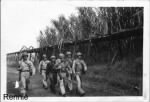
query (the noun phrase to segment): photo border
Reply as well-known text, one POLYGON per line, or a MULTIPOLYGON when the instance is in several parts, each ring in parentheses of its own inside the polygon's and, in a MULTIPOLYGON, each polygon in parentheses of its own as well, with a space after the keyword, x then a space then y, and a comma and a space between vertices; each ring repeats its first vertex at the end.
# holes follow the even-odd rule
MULTIPOLYGON (((71 102, 79 101, 82 102, 100 102, 98 101, 107 102, 113 101, 116 102, 120 101, 123 102, 133 102, 137 101, 144 102, 148 102, 149 100, 149 84, 150 75, 149 77, 150 69, 149 71, 150 66, 149 61, 150 63, 149 57, 150 59, 150 52, 149 54, 150 48, 150 41, 149 43, 150 37, 149 27, 150 22, 149 17, 150 19, 150 13, 149 11, 150 7, 150 2, 147 0, 142 1, 138 0, 128 1, 130 0, 125 1, 123 0, 119 0, 105 1, 107 0, 99 1, 88 1, 86 0, 82 1, 74 0, 70 1, 66 0, 57 1, 59 0, 54 1, 50 1, 46 0, 42 1, 38 0, 30 0, 32 1, 27 0, 23 0, 21 1, 30 2, 36 2, 34 1, 41 2, 56 2, 64 4, 65 3, 71 5, 76 5, 80 7, 82 6, 87 7, 113 7, 126 7, 130 6, 134 7, 138 6, 140 7, 144 7, 144 17, 143 36, 143 96, 110 96, 90 97, 84 96, 86 97, 28 97, 30 98, 26 101, 25 99, 25 102, 30 101, 30 102, 32 101, 41 102, 42 99, 42 102, 50 101, 71 102)), ((5 1, 3 0, 1 2, 1 35, 1 76, 1 101, 5 101, 3 99, 3 94, 6 94, 6 89, 7 81, 6 83, 7 77, 6 58, 6 48, 5 48, 7 44, 5 42, 4 44, 4 40, 7 38, 2 37, 4 36, 2 35, 6 33, 3 31, 3 26, 5 23, 5 18, 3 18, 3 12, 4 14, 3 7, 4 5, 5 7, 5 1)), ((17 102, 24 101, 22 100, 15 100, 17 102)), ((8 0, 7 2, 13 2, 9 0, 8 0)), ((8 99, 7 102, 9 102, 8 99)), ((16 1, 18 0, 13 0, 16 1)), ((13 101, 14 102, 14 99, 13 101)))

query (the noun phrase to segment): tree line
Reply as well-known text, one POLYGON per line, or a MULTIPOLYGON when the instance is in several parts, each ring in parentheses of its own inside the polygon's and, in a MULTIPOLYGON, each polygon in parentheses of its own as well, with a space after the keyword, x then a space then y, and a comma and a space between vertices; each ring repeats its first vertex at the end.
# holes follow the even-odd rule
POLYGON ((70 15, 69 19, 66 19, 64 15, 60 15, 58 19, 59 20, 52 20, 51 22, 53 26, 54 27, 49 27, 48 25, 45 29, 40 31, 40 34, 37 40, 39 43, 39 47, 49 46, 54 45, 60 45, 64 43, 65 42, 75 41, 82 40, 94 37, 106 35, 104 34, 112 34, 115 32, 123 31, 124 30, 133 28, 138 26, 142 26, 143 22, 143 8, 141 7, 97 7, 99 8, 91 7, 79 7, 77 8, 76 8, 78 12, 77 16, 76 16, 72 14, 70 15))
POLYGON ((132 37, 128 39, 119 41, 111 41, 101 42, 101 44, 97 44, 93 45, 89 42, 90 43, 79 45, 81 46, 77 45, 76 44, 77 41, 82 40, 94 38, 107 35, 108 34, 113 34, 117 32, 120 32, 128 30, 134 28, 143 27, 143 7, 77 7, 76 10, 78 11, 77 15, 71 14, 69 18, 70 19, 66 19, 64 15, 60 15, 57 20, 52 20, 51 22, 53 26, 53 27, 46 26, 46 28, 45 29, 40 31, 40 34, 37 40, 39 43, 39 47, 42 48, 46 46, 51 46, 58 45, 57 51, 56 51, 54 46, 53 52, 63 52, 63 44, 67 42, 75 42, 75 45, 74 45, 70 47, 73 54, 80 49, 81 52, 85 52, 85 56, 89 59, 89 56, 98 56, 96 55, 99 51, 97 50, 101 48, 100 46, 104 46, 108 48, 111 53, 111 61, 115 59, 118 56, 122 56, 122 51, 120 50, 124 45, 124 51, 128 50, 128 49, 133 47, 133 48, 135 52, 135 43, 133 43, 136 38, 132 37), (96 51, 94 55, 90 55, 92 50, 96 51), (85 50, 86 47, 86 52, 85 50))

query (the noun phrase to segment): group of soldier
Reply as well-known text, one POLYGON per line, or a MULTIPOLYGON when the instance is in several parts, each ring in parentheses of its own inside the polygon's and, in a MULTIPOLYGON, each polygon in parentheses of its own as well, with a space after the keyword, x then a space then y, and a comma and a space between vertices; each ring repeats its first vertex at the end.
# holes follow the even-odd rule
MULTIPOLYGON (((59 93, 60 95, 65 96, 66 96, 66 93, 71 93, 74 91, 80 95, 80 96, 84 96, 85 94, 85 92, 82 87, 81 83, 82 79, 81 76, 86 73, 87 69, 87 66, 85 62, 82 58, 82 53, 77 51, 76 56, 73 60, 72 55, 73 54, 69 51, 68 50, 65 54, 61 53, 60 52, 58 56, 57 59, 55 55, 52 55, 49 60, 46 55, 47 54, 43 54, 42 59, 39 64, 39 68, 38 69, 43 78, 42 79, 43 88, 46 89, 50 88, 50 90, 54 93, 60 92, 59 93)), ((21 87, 20 87, 22 96, 23 95, 27 95, 27 92, 30 81, 30 76, 35 75, 36 70, 32 62, 28 59, 28 55, 27 53, 23 53, 22 55, 22 59, 23 60, 19 61, 19 65, 20 79, 21 87)))

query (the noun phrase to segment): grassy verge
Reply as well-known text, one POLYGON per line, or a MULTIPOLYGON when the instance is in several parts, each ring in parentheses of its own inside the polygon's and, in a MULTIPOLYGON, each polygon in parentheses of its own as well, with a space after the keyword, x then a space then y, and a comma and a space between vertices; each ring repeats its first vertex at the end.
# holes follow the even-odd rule
POLYGON ((143 70, 142 63, 142 58, 137 58, 130 61, 127 59, 125 59, 119 62, 117 62, 113 65, 99 65, 89 66, 87 74, 84 76, 83 81, 89 86, 84 89, 89 93, 86 95, 93 96, 93 95, 100 96, 108 96, 106 95, 113 96, 138 96, 142 95, 142 68, 143 70))

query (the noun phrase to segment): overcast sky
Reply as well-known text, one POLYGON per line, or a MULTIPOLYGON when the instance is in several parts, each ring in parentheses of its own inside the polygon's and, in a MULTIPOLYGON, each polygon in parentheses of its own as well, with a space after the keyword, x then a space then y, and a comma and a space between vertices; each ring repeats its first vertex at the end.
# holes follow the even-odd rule
POLYGON ((13 1, 6 1, 2 2, 2 34, 3 32, 2 38, 4 38, 2 42, 3 43, 4 43, 6 47, 5 50, 6 52, 10 52, 19 51, 23 45, 27 46, 28 47, 32 45, 34 48, 38 47, 37 38, 39 34, 40 30, 44 30, 47 27, 45 26, 50 26, 52 18, 53 19, 58 19, 58 16, 63 14, 66 18, 72 14, 76 14, 77 11, 75 6, 70 4, 60 2, 40 1, 22 1, 17 0, 13 1))

